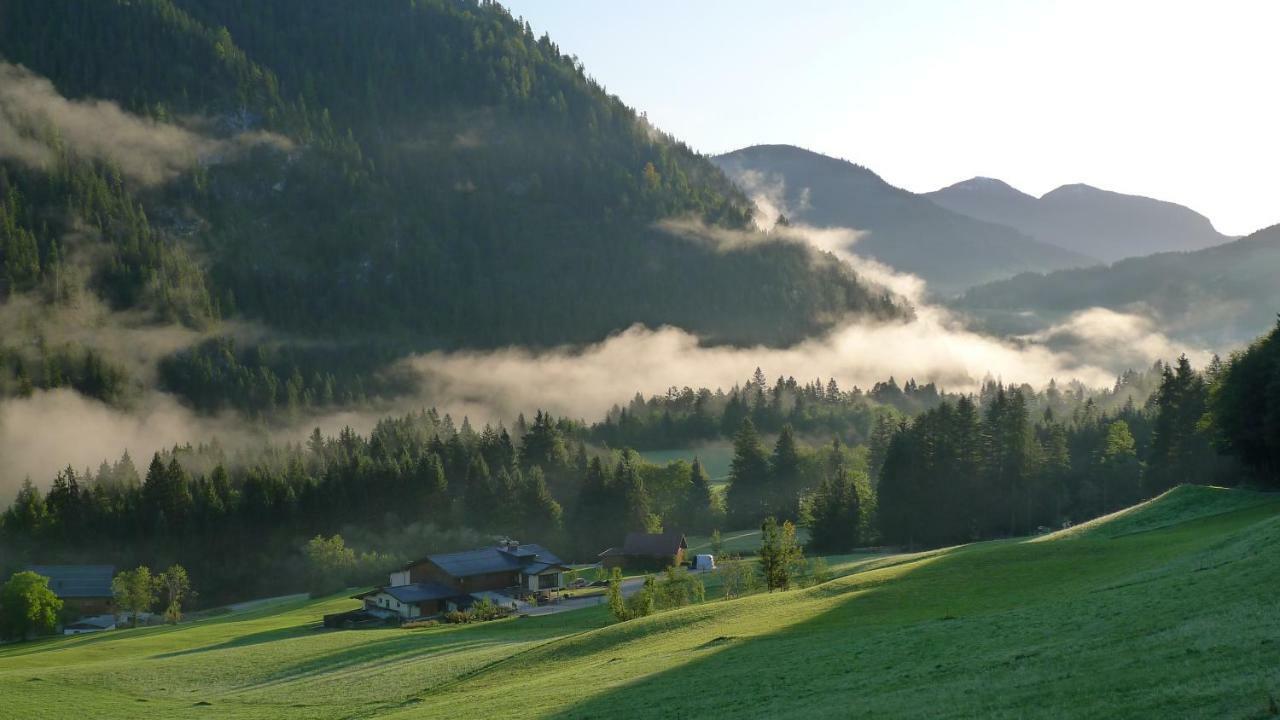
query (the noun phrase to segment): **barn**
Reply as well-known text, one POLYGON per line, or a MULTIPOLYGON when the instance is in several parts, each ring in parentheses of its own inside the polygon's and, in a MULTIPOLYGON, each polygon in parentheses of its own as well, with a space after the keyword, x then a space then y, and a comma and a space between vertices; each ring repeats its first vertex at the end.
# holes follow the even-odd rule
POLYGON ((660 533, 631 532, 626 535, 623 545, 619 547, 612 547, 599 554, 602 566, 606 568, 619 567, 627 569, 660 570, 670 566, 679 566, 683 564, 688 545, 684 534, 676 531, 660 533))

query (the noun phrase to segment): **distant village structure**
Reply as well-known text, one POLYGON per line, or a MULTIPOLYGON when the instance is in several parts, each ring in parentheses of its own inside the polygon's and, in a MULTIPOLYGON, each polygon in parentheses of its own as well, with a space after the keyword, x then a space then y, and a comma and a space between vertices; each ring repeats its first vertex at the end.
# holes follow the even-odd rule
POLYGON ((47 578, 50 589, 63 603, 62 617, 75 619, 59 626, 63 634, 70 635, 114 629, 116 625, 114 596, 112 586, 115 569, 113 565, 34 565, 24 568, 47 578))
POLYGON ((364 611, 388 618, 393 614, 404 620, 428 617, 449 611, 466 609, 479 599, 486 598, 499 603, 509 603, 521 596, 547 593, 565 588, 564 573, 571 569, 554 554, 540 545, 505 541, 496 546, 460 552, 431 555, 406 565, 404 569, 390 574, 388 585, 354 596, 364 602, 364 611))
POLYGON ((659 533, 631 532, 627 534, 622 547, 612 547, 599 554, 602 566, 608 568, 619 567, 625 569, 650 570, 661 570, 671 566, 682 566, 685 562, 685 554, 688 548, 685 534, 674 531, 659 533))
POLYGON ((49 587, 56 596, 63 601, 64 614, 70 617, 109 615, 115 611, 112 585, 115 569, 113 565, 34 565, 25 568, 49 579, 49 587))

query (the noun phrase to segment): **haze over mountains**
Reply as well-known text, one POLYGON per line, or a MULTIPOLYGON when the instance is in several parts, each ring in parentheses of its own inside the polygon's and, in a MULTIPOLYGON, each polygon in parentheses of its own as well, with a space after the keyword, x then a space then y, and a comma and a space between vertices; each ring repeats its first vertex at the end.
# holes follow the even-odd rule
POLYGON ((1066 320, 1074 313, 1097 307, 1140 314, 1152 319, 1167 334, 1204 347, 1221 351, 1249 341, 1275 323, 1280 299, 1280 224, 1257 232, 1245 238, 1193 252, 1169 252, 1122 260, 1111 265, 1039 274, 1026 274, 974 288, 953 303, 954 307, 972 316, 984 330, 1000 334, 1033 335, 1066 320))
POLYGON ((1231 238, 1218 232, 1207 217, 1181 205, 1140 196, 1117 193, 1082 184, 1064 185, 1037 198, 996 179, 976 177, 924 195, 938 205, 974 218, 1011 227, 1039 240, 1108 262, 1160 252, 1198 250, 1225 242, 1231 238))
MULTIPOLYGON (((68 426, 90 406, 103 411, 102 428, 135 413, 159 420, 128 424, 128 439, 200 437, 203 419, 228 415, 293 423, 384 403, 478 405, 516 413, 544 403, 530 388, 572 387, 559 397, 585 398, 575 379, 584 372, 595 378, 589 407, 680 383, 731 384, 762 363, 787 372, 840 376, 841 383, 871 385, 895 373, 970 388, 989 372, 1032 382, 1069 375, 1094 384, 1152 356, 1177 356, 1150 309, 1171 306, 1140 283, 1112 293, 1104 273, 1094 293, 1122 313, 1144 313, 1136 331, 1153 340, 1138 353, 1053 351, 966 332, 932 301, 996 281, 1020 290, 983 290, 957 304, 992 331, 1029 333, 1093 307, 1086 296, 1045 307, 1036 283, 1059 283, 1055 272, 1098 265, 1102 256, 1058 246, 1028 231, 942 207, 935 198, 894 187, 866 168, 787 145, 757 146, 709 159, 658 129, 589 76, 585 67, 496 4, 443 0, 326 7, 302 1, 155 0, 124 2, 14 0, 0 4, 0 330, 0 400, 7 402, 7 428, 68 426), (874 283, 880 270, 805 246, 815 236, 798 226, 855 228, 855 252, 924 279, 933 295, 906 302, 874 283), (783 214, 794 231, 762 231, 783 214), (853 357, 862 346, 892 349, 853 357)), ((1119 220, 1103 229, 1115 236, 1134 213, 1080 207, 1070 212, 1119 220)), ((1232 302, 1269 302, 1264 284, 1244 285, 1232 302)), ((1238 320, 1241 334, 1265 330, 1254 312, 1238 320)), ((1088 191, 1096 207, 1132 202, 1088 191)))
POLYGON ((713 160, 750 195, 774 206, 790 220, 816 226, 835 226, 856 229, 864 234, 857 242, 856 252, 887 264, 897 270, 921 276, 935 293, 947 295, 984 282, 1004 278, 1026 271, 1045 271, 1096 264, 1097 259, 1044 242, 1007 226, 968 217, 935 204, 930 199, 890 185, 872 171, 852 163, 788 145, 760 145, 717 156, 713 160))

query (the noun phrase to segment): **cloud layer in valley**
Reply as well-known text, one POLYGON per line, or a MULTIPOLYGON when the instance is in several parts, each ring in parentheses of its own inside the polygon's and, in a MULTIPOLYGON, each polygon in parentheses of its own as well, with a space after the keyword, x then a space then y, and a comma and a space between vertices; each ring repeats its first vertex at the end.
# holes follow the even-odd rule
POLYGON ((9 158, 34 168, 46 168, 55 160, 55 154, 42 134, 49 130, 74 153, 83 157, 110 162, 128 177, 145 184, 163 183, 202 161, 232 153, 250 145, 268 143, 285 149, 290 144, 284 137, 264 132, 246 132, 229 139, 212 138, 171 123, 160 122, 126 112, 115 102, 91 99, 73 100, 63 97, 51 82, 20 66, 0 62, 0 158, 9 158))
MULTIPOLYGON (((419 393, 378 407, 350 408, 269 430, 232 415, 200 417, 154 387, 154 368, 160 357, 199 340, 202 334, 176 328, 158 328, 111 313, 87 297, 76 307, 50 311, 11 300, 0 308, 0 330, 38 329, 51 343, 64 340, 98 348, 128 369, 144 386, 127 409, 114 408, 65 390, 38 392, 27 398, 0 401, 0 502, 5 502, 25 476, 45 486, 57 470, 70 464, 78 470, 116 459, 127 448, 141 465, 156 450, 216 438, 229 447, 253 447, 265 439, 299 441, 315 426, 332 435, 346 425, 366 433, 380 417, 433 406, 474 423, 509 421, 517 414, 541 409, 592 421, 636 393, 662 393, 672 387, 729 387, 746 379, 759 366, 772 378, 782 373, 803 380, 834 378, 844 387, 868 386, 891 377, 936 383, 950 391, 972 390, 988 377, 1040 386, 1052 378, 1079 380, 1090 386, 1109 386, 1119 372, 1186 352, 1198 366, 1208 355, 1169 340, 1147 316, 1093 308, 1033 336, 999 339, 972 332, 947 309, 927 303, 924 282, 856 254, 858 230, 778 225, 759 232, 733 232, 682 220, 662 223, 662 229, 729 253, 758 242, 780 241, 805 244, 843 260, 865 280, 884 287, 915 308, 910 321, 868 322, 851 318, 828 333, 787 348, 704 346, 696 336, 680 329, 633 327, 592 345, 547 351, 514 348, 483 352, 435 352, 408 357, 399 364, 421 378, 419 393)), ((257 335, 261 329, 225 324, 216 331, 257 335)), ((785 214, 787 209, 775 203, 761 211, 785 214)), ((149 172, 165 173, 163 161, 149 172)))
POLYGON ((802 243, 841 259, 867 282, 881 286, 914 307, 914 319, 903 322, 868 322, 851 319, 825 335, 787 348, 704 347, 696 336, 676 328, 649 329, 637 326, 589 347, 537 353, 519 348, 480 353, 429 353, 404 361, 423 378, 422 395, 433 404, 481 420, 507 419, 536 407, 591 420, 637 393, 661 393, 672 387, 729 387, 748 378, 756 367, 802 380, 834 378, 844 386, 868 386, 891 377, 936 383, 951 391, 975 390, 986 377, 1040 386, 1052 379, 1074 379, 1095 387, 1109 386, 1122 371, 1186 353, 1198 366, 1210 357, 1203 349, 1186 347, 1163 335, 1150 317, 1098 308, 1087 309, 1034 336, 1000 339, 974 332, 947 308, 927 303, 925 281, 855 253, 862 232, 847 228, 818 228, 774 223, 780 215, 791 215, 782 181, 759 176, 744 188, 756 204, 760 233, 711 228, 689 220, 671 220, 659 224, 664 230, 728 253, 769 240, 802 243))

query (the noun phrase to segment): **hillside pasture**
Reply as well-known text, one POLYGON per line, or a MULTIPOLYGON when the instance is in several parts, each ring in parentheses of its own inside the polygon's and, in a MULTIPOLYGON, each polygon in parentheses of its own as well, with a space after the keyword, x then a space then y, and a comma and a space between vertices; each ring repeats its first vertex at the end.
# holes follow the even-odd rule
POLYGON ((1274 595, 1280 584, 1280 496, 1205 488, 1180 488, 1135 509, 1069 533, 973 544, 908 555, 831 558, 847 575, 811 588, 701 604, 615 625, 603 606, 551 616, 416 630, 327 631, 315 629, 321 614, 355 606, 350 599, 301 600, 188 624, 46 640, 0 648, 0 696, 5 717, 451 718, 503 716, 518 702, 524 716, 568 718, 631 717, 1263 717, 1280 686, 1280 613, 1274 595))

